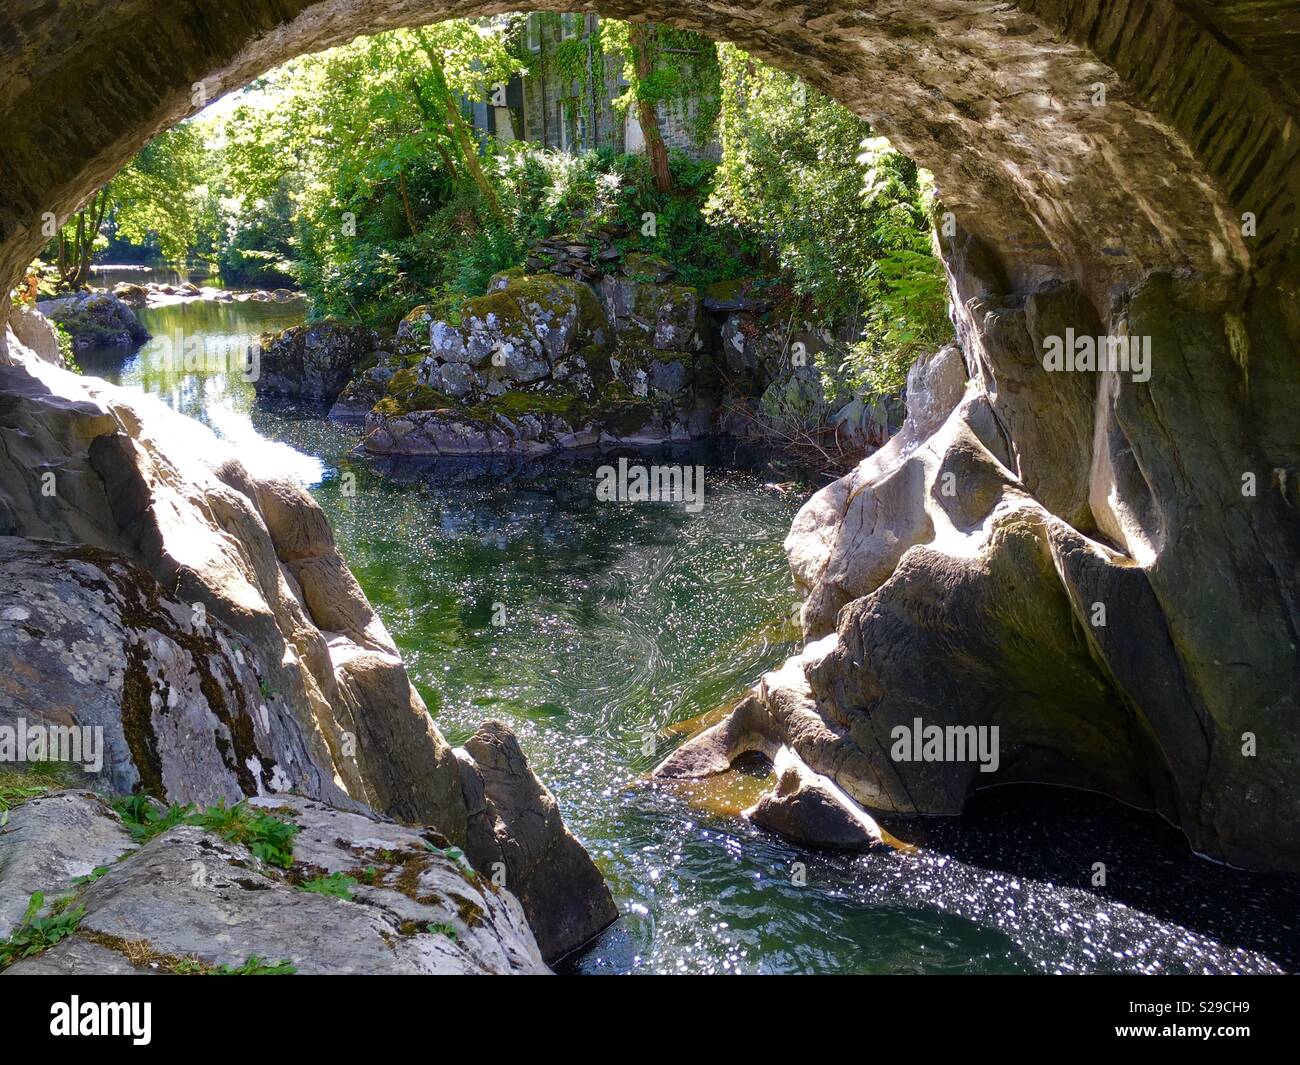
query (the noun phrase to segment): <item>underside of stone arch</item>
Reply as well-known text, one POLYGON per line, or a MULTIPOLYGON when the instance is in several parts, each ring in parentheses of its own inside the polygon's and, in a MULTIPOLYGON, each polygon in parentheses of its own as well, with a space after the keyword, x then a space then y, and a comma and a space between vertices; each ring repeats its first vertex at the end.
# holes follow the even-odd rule
MULTIPOLYGON (((916 368, 904 434, 803 508, 787 546, 803 593, 806 652, 742 706, 743 714, 685 747, 670 771, 712 771, 746 747, 788 746, 869 808, 952 814, 985 778, 971 765, 901 763, 889 755, 891 729, 907 722, 999 726, 1003 752, 996 780, 1048 780, 1097 788, 1167 813, 1201 852, 1242 864, 1300 870, 1300 433, 1300 312, 1297 289, 1300 176, 1300 12, 1282 0, 856 0, 852 2, 605 0, 593 8, 611 16, 664 21, 733 41, 806 79, 864 116, 937 176, 938 224, 959 344, 916 368), (1145 367, 1046 369, 1043 354, 1080 338, 1149 355, 1145 367)), ((62 220, 152 136, 195 111, 195 86, 211 98, 296 55, 341 43, 361 33, 518 6, 455 0, 227 0, 18 3, 0 13, 0 280, 7 290, 43 243, 47 211, 62 220)))

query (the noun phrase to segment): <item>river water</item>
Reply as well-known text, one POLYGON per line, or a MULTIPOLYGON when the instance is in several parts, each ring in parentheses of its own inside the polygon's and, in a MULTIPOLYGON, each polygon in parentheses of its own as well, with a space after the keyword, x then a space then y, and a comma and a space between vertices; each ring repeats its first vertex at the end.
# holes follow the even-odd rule
POLYGON ((161 364, 149 354, 86 354, 84 371, 152 393, 231 440, 253 472, 288 472, 304 481, 330 516, 342 552, 388 626, 439 727, 452 743, 462 742, 485 717, 504 717, 606 876, 624 917, 590 948, 561 967, 570 971, 688 973, 1262 972, 1300 969, 1300 891, 1293 880, 1240 873, 1190 856, 1180 835, 1159 820, 1089 794, 1051 789, 996 789, 978 796, 963 819, 896 827, 918 850, 851 857, 806 853, 738 820, 733 811, 753 800, 764 782, 738 773, 724 792, 694 799, 644 786, 643 775, 685 732, 676 726, 726 704, 791 652, 793 590, 780 544, 800 503, 815 488, 777 462, 717 445, 674 458, 706 465, 706 504, 698 514, 672 504, 595 504, 593 476, 605 457, 492 465, 373 464, 350 456, 359 434, 308 413, 262 409, 242 376, 215 364, 237 365, 248 335, 301 322, 305 305, 195 303, 139 312, 154 336, 202 337, 208 352, 235 356, 189 371, 161 364), (1106 865, 1107 886, 1092 886, 1097 862, 1106 865))

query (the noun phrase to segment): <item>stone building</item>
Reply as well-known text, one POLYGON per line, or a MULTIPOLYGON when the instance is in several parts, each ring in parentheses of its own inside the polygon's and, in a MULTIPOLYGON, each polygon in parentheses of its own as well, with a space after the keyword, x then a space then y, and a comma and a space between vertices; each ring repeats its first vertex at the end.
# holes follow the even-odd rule
MULTIPOLYGON (((621 115, 613 103, 627 90, 623 55, 602 53, 596 32, 601 18, 596 14, 565 13, 557 20, 530 12, 522 29, 523 45, 533 58, 533 70, 500 87, 485 100, 471 103, 475 127, 504 141, 520 140, 572 152, 601 149, 632 153, 644 150, 645 141, 634 107, 621 115), (568 77, 553 59, 560 46, 573 39, 586 42, 586 77, 568 77)), ((656 108, 662 135, 669 150, 679 150, 695 158, 718 158, 719 147, 711 137, 702 144, 694 127, 699 101, 690 98, 683 103, 662 103, 656 108)))

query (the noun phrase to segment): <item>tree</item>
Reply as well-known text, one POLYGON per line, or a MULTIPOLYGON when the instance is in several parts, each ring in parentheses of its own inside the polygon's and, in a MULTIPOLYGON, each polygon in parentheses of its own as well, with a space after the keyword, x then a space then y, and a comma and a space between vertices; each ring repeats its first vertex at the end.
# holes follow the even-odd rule
POLYGON ((762 64, 732 45, 719 49, 722 72, 722 97, 719 127, 722 156, 707 214, 751 232, 766 245, 770 259, 811 313, 827 323, 857 322, 862 338, 851 353, 850 367, 862 383, 883 394, 899 389, 915 356, 950 336, 944 275, 932 251, 927 201, 928 176, 848 110, 789 75, 762 64))
POLYGON ((151 238, 168 260, 185 259, 196 238, 204 182, 208 173, 209 162, 202 132, 194 123, 184 123, 150 141, 115 178, 98 190, 60 229, 49 252, 56 262, 63 288, 78 289, 87 285, 93 254, 102 243, 102 229, 110 224, 120 237, 140 244, 151 238))
POLYGON ((649 28, 641 24, 631 24, 628 37, 629 46, 634 58, 633 67, 635 74, 630 91, 636 99, 639 122, 644 136, 656 188, 661 193, 671 193, 673 185, 667 150, 659 125, 654 97, 645 89, 650 85, 654 67, 654 58, 652 42, 653 26, 649 28))

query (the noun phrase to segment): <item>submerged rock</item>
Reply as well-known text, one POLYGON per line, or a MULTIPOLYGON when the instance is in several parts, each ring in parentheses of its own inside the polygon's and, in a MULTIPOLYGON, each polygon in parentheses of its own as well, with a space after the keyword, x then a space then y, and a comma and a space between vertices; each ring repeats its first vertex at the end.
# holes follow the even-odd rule
POLYGON ((742 813, 745 818, 794 842, 817 848, 859 851, 884 842, 879 827, 867 812, 830 779, 809 769, 790 748, 782 746, 773 763, 777 781, 776 789, 742 813))

